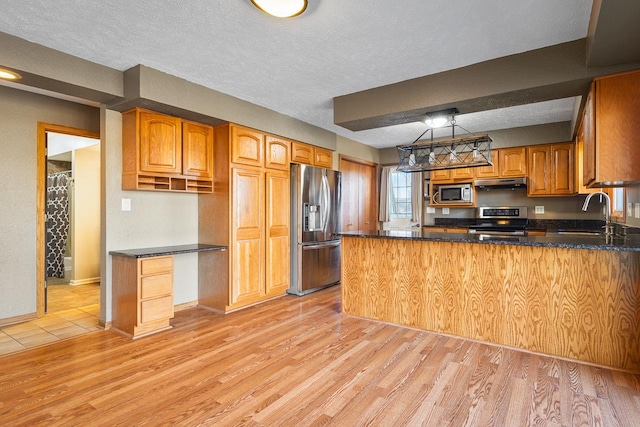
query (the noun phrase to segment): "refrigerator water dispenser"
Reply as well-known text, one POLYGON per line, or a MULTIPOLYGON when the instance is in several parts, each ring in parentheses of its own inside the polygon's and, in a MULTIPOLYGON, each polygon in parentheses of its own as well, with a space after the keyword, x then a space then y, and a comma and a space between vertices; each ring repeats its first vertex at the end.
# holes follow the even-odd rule
POLYGON ((316 231, 322 229, 321 217, 320 212, 320 205, 316 204, 312 204, 304 203, 304 231, 316 231))

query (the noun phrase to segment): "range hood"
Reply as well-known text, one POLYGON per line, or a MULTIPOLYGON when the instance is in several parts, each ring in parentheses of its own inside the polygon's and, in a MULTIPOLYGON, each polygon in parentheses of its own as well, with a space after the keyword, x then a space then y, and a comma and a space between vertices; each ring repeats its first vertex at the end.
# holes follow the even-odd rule
POLYGON ((476 179, 474 182, 474 186, 478 188, 484 189, 503 188, 511 188, 526 187, 526 177, 519 178, 507 178, 485 179, 476 179))

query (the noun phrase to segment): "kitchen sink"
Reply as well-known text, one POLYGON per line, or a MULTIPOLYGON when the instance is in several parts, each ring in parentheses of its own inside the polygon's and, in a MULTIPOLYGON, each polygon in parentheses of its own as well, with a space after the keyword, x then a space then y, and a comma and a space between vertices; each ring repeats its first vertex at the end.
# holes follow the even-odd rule
POLYGON ((587 230, 558 230, 554 232, 556 233, 555 234, 565 235, 586 236, 599 236, 604 235, 604 233, 599 231, 587 230))

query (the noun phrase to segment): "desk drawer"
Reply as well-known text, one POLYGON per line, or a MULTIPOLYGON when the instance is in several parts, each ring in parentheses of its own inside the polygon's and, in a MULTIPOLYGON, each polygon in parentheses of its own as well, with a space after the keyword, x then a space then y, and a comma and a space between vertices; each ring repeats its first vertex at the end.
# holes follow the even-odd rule
POLYGON ((169 294, 168 296, 147 300, 141 302, 141 308, 140 317, 141 323, 150 322, 157 320, 169 318, 173 318, 173 297, 169 294))
POLYGON ((163 295, 171 294, 173 290, 173 273, 167 273, 150 276, 145 276, 141 277, 140 299, 145 299, 152 298, 163 295))
POLYGON ((173 256, 164 256, 162 257, 144 258, 140 260, 140 274, 144 276, 145 275, 161 273, 170 272, 173 270, 173 256))

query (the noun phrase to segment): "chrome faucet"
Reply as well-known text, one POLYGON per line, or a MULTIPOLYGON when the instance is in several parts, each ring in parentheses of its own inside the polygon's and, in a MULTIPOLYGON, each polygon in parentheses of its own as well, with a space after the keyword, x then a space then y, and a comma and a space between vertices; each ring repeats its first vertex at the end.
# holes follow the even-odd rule
POLYGON ((605 228, 604 226, 606 236, 610 236, 613 235, 613 227, 610 221, 610 209, 611 201, 609 195, 601 191, 598 192, 590 193, 586 198, 582 208, 583 211, 587 211, 588 206, 590 201, 593 196, 598 195, 605 198, 605 228))

